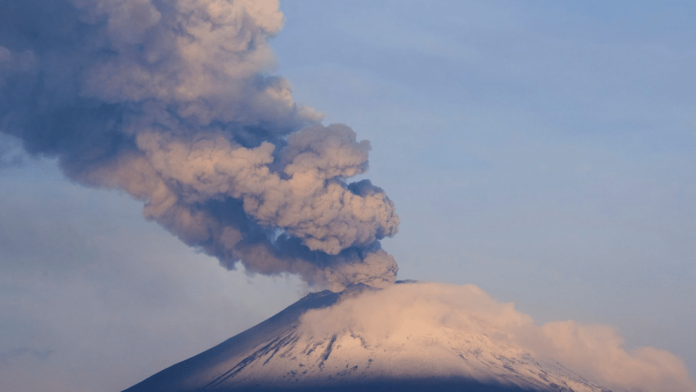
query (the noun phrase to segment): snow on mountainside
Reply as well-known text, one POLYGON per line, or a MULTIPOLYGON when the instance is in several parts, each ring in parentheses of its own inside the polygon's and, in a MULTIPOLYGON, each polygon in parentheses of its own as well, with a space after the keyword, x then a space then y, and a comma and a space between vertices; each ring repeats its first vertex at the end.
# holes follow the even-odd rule
MULTIPOLYGON (((528 391, 609 392, 586 380, 555 362, 538 358, 514 345, 500 341, 491 335, 453 328, 413 328, 379 337, 350 328, 339 329, 327 334, 312 323, 312 312, 352 299, 374 289, 363 285, 355 285, 340 293, 326 291, 310 294, 273 317, 209 350, 169 368, 126 390, 126 392, 169 392, 312 389, 321 390, 452 390, 483 391, 528 391)), ((414 319, 412 324, 417 326, 419 320, 414 319)))

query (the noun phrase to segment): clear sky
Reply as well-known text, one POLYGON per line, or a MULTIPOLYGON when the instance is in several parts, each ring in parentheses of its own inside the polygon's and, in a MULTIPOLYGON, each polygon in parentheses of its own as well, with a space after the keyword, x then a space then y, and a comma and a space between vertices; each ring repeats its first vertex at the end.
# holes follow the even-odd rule
MULTIPOLYGON (((535 1, 281 0, 286 26, 272 42, 279 63, 276 71, 292 83, 295 101, 324 112, 324 124, 343 122, 372 143, 369 178, 388 193, 402 219, 398 234, 382 244, 399 262, 399 278, 478 285, 498 300, 511 302, 540 322, 572 319, 581 323, 614 325, 625 338, 627 348, 649 345, 671 351, 685 361, 693 377, 696 373, 696 156, 696 2, 599 1, 565 2, 535 1)), ((11 391, 40 390, 51 384, 53 391, 93 390, 95 384, 118 391, 167 366, 199 352, 265 319, 304 295, 307 289, 297 278, 252 276, 218 267, 216 260, 189 248, 141 214, 141 204, 118 192, 85 188, 66 181, 52 160, 23 156, 14 140, 1 136, 0 154, 0 389, 11 391)))

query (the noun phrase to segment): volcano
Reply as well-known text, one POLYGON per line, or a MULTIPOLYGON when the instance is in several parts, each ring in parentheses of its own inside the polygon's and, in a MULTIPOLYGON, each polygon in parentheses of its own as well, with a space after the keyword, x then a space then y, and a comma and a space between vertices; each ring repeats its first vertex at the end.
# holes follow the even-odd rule
MULTIPOLYGON (((550 391, 563 392, 611 392, 577 375, 557 362, 540 358, 504 341, 496 340, 496 331, 441 327, 418 327, 420 320, 405 315, 409 328, 400 330, 368 331, 348 325, 341 327, 341 317, 321 312, 343 305, 355 311, 353 301, 378 290, 360 283, 338 293, 327 291, 312 293, 265 321, 200 354, 170 367, 129 388, 125 392, 272 391, 480 391, 512 392, 550 391), (327 321, 331 328, 319 325, 327 321)), ((407 285, 418 285, 410 282, 398 282, 407 285)), ((381 325, 378 315, 375 325, 381 325)), ((385 323, 390 315, 384 314, 385 323)))

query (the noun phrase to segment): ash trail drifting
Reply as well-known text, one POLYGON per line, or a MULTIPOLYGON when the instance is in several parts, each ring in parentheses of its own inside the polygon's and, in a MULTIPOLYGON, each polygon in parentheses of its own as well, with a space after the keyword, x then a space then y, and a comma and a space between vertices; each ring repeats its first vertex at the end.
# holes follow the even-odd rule
POLYGON ((379 240, 396 234, 399 220, 387 195, 367 180, 347 184, 346 179, 367 171, 370 142, 356 140, 356 133, 343 124, 320 125, 321 114, 293 102, 288 81, 270 73, 275 61, 267 41, 282 28, 283 17, 275 0, 130 0, 0 0, 0 132, 20 139, 26 152, 56 158, 67 177, 83 185, 120 189, 145 203, 143 216, 156 221, 187 244, 218 258, 223 266, 232 270, 240 260, 248 272, 267 274, 294 273, 308 282, 337 290, 358 282, 380 287, 393 282, 398 268, 393 258, 381 249, 379 240))
POLYGON ((170 367, 129 388, 125 392, 280 391, 423 391, 548 392, 696 392, 696 386, 682 361, 671 353, 651 347, 643 347, 626 351, 622 338, 614 328, 601 325, 583 325, 573 321, 553 321, 539 326, 531 317, 517 310, 513 304, 496 301, 477 286, 400 282, 379 290, 359 283, 339 292, 324 291, 310 294, 269 319, 204 352, 170 367))

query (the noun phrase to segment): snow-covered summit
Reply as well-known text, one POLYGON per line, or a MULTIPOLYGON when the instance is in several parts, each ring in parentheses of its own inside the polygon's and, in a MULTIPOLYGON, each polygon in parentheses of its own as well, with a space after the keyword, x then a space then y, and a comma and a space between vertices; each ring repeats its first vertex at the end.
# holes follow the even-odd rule
MULTIPOLYGON (((310 294, 271 318, 209 350, 173 366, 130 388, 126 392, 169 392, 263 390, 417 390, 454 390, 481 391, 547 391, 608 392, 553 361, 543 360, 498 336, 499 331, 476 328, 461 328, 461 323, 422 324, 424 318, 402 314, 396 324, 389 312, 370 314, 371 324, 344 322, 343 315, 359 312, 374 313, 370 296, 377 290, 365 285, 354 285, 339 293, 324 291, 310 294)), ((476 324, 481 320, 468 320, 476 324)))

